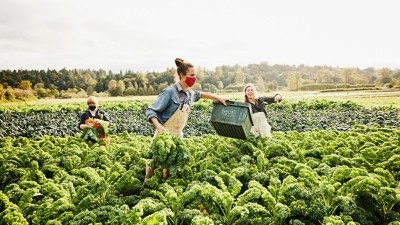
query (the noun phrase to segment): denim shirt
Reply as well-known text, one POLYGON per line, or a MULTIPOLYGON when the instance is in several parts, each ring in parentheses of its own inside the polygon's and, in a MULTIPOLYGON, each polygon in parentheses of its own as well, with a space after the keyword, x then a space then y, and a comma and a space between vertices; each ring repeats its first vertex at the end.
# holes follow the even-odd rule
POLYGON ((199 100, 201 96, 201 92, 190 89, 186 92, 184 92, 180 84, 178 83, 166 88, 159 94, 157 98, 149 107, 146 111, 146 116, 149 122, 151 118, 156 117, 161 124, 164 124, 175 112, 178 108, 180 104, 180 98, 179 100, 178 90, 181 94, 181 99, 184 103, 190 105, 194 102, 199 100), (190 92, 190 98, 189 100, 188 93, 190 92))

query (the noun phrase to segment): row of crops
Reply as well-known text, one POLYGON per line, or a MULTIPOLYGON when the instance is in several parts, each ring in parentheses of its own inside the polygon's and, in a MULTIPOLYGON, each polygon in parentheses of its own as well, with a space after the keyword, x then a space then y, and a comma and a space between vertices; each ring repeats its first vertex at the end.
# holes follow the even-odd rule
MULTIPOLYGON (((146 159, 153 139, 152 128, 143 116, 148 104, 144 102, 109 103, 103 106, 112 118, 112 142, 106 147, 97 145, 89 146, 79 138, 77 127, 81 107, 77 105, 23 107, 16 109, 0 109, 0 224, 211 224, 281 224, 286 225, 325 224, 400 225, 400 122, 398 110, 391 108, 379 108, 367 109, 349 102, 345 103, 318 101, 279 104, 268 107, 270 122, 273 129, 273 139, 264 138, 240 140, 218 136, 208 122, 212 105, 208 102, 201 102, 193 107, 185 136, 182 140, 170 139, 185 152, 185 163, 166 180, 161 179, 161 168, 156 168, 154 176, 143 185, 146 159)), ((165 153, 171 148, 165 147, 165 153)))
MULTIPOLYGON (((301 132, 315 129, 347 131, 356 124, 388 126, 400 127, 400 120, 398 114, 399 109, 386 107, 368 109, 350 102, 335 102, 322 100, 309 102, 303 101, 292 103, 284 102, 281 104, 274 104, 267 107, 269 118, 273 131, 297 131, 301 132)), ((80 116, 84 109, 80 104, 69 104, 71 105, 37 106, 29 106, 10 109, 0 109, 0 137, 10 136, 13 137, 31 137, 47 135, 61 136, 73 136, 79 133, 78 124, 80 116)), ((114 134, 119 134, 125 132, 142 135, 153 135, 153 126, 146 120, 145 111, 149 105, 149 102, 132 101, 121 103, 108 103, 101 107, 108 113, 112 123, 109 131, 114 134)), ((206 134, 216 134, 209 121, 212 108, 212 103, 208 101, 204 101, 195 104, 191 111, 191 115, 185 130, 186 136, 194 136, 206 134)))

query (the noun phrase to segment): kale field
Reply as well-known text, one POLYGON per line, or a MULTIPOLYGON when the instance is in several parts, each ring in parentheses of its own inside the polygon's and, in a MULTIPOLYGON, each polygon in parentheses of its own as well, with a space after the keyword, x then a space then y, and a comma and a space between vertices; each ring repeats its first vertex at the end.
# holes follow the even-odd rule
POLYGON ((59 225, 64 224, 183 224, 221 224, 228 225, 251 224, 314 225, 321 224, 400 225, 400 126, 399 109, 389 107, 365 108, 352 102, 338 102, 321 100, 279 104, 268 106, 269 121, 272 127, 272 139, 264 138, 241 140, 218 136, 209 122, 212 104, 206 101, 200 101, 193 106, 184 139, 174 139, 167 135, 161 135, 154 140, 152 127, 143 114, 150 103, 146 101, 110 102, 102 105, 102 109, 108 112, 112 122, 110 129, 111 143, 107 146, 94 145, 90 146, 81 140, 77 126, 82 107, 78 104, 49 105, 0 108, 0 225, 11 224, 59 225), (165 161, 172 171, 168 180, 161 179, 161 167, 157 168, 153 177, 144 184, 145 166, 150 149, 156 149, 160 162, 165 161))

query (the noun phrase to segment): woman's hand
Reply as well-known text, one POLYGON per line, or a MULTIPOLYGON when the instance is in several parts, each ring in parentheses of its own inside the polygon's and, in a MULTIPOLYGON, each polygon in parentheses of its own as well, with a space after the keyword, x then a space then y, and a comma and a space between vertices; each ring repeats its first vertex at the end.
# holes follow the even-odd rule
POLYGON ((94 119, 94 122, 99 124, 103 124, 101 125, 108 127, 109 126, 109 122, 104 120, 98 119, 94 119))
POLYGON ((278 103, 279 102, 282 100, 282 96, 280 94, 276 94, 274 100, 274 102, 278 103))
POLYGON ((152 117, 150 120, 154 125, 157 132, 158 133, 160 133, 166 130, 168 130, 160 123, 159 123, 158 119, 156 117, 152 117))
POLYGON ((160 125, 155 126, 158 134, 159 133, 160 133, 167 130, 165 127, 160 124, 160 125))
POLYGON ((222 104, 226 106, 226 103, 227 99, 221 96, 220 95, 217 99, 218 101, 222 103, 222 104))
POLYGON ((225 97, 217 95, 207 92, 201 92, 201 97, 206 99, 210 99, 217 100, 223 104, 226 105, 226 103, 227 99, 225 97))
POLYGON ((81 123, 80 128, 83 129, 93 128, 93 124, 92 123, 88 123, 86 124, 82 124, 81 123))

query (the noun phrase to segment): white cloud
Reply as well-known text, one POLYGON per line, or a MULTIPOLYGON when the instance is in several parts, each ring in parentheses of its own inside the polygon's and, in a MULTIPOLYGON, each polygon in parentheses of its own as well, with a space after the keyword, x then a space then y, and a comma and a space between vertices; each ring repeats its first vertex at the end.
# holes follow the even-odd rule
POLYGON ((174 66, 173 61, 175 57, 182 57, 196 64, 212 69, 216 66, 224 64, 235 64, 246 65, 252 63, 267 62, 271 64, 297 64, 363 67, 385 67, 400 68, 400 47, 397 43, 400 37, 397 27, 396 0, 368 1, 319 1, 315 0, 297 1, 293 0, 273 1, 249 1, 227 0, 213 1, 209 0, 197 1, 177 0, 173 1, 153 0, 139 2, 119 0, 115 1, 75 0, 70 1, 50 0, 1 0, 0 5, 0 69, 10 69, 83 68, 144 71, 159 70, 174 66))

